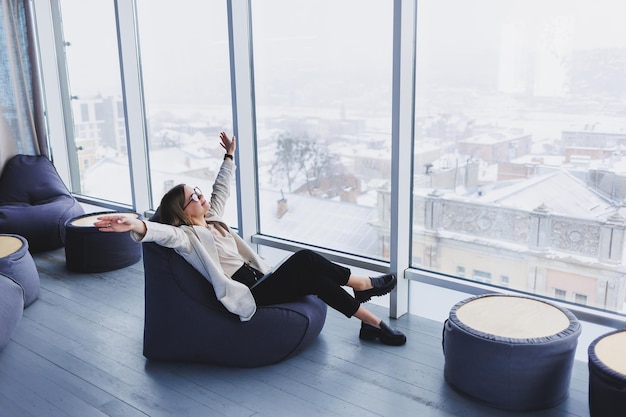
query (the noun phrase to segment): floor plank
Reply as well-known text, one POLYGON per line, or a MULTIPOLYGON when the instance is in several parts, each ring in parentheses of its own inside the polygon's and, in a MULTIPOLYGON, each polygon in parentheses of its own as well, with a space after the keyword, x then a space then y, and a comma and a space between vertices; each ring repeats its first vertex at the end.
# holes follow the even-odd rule
MULTIPOLYGON (((531 413, 511 413, 491 408, 461 395, 450 388, 443 379, 444 358, 441 347, 442 323, 410 315, 392 321, 392 325, 407 333, 408 343, 401 347, 391 347, 358 340, 359 322, 330 310, 324 329, 312 345, 297 356, 272 366, 250 369, 228 368, 203 364, 150 362, 142 356, 143 320, 143 268, 141 262, 120 270, 94 274, 73 273, 65 270, 65 252, 61 249, 33 256, 40 272, 41 292, 39 299, 27 308, 10 342, 0 353, 0 414, 8 416, 221 416, 245 417, 250 416, 394 416, 446 417, 457 416, 501 417, 526 415, 537 417, 588 417, 587 404, 588 373, 586 363, 575 361, 569 398, 557 407, 531 413)), ((368 303, 369 308, 381 317, 386 317, 387 309, 368 303)))

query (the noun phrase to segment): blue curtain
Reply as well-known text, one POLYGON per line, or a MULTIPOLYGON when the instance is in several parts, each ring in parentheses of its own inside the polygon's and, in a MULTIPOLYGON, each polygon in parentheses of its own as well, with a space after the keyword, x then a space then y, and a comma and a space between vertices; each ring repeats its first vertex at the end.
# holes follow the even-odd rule
MULTIPOLYGON (((33 39, 29 30, 29 26, 32 22, 29 0, 0 0, 0 165, 16 154, 41 155, 48 155, 46 146, 41 146, 38 133, 40 124, 35 111, 35 104, 42 102, 39 98, 39 86, 37 68, 33 68, 32 62, 36 56, 33 39)), ((40 116, 44 112, 39 110, 40 116)))

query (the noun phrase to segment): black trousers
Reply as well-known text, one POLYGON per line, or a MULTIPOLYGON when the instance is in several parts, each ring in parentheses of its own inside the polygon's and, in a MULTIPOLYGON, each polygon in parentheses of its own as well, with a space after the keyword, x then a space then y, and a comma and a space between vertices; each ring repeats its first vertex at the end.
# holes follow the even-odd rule
MULTIPOLYGON (((348 317, 352 317, 361 304, 341 286, 346 285, 351 273, 349 269, 331 262, 322 256, 310 250, 301 250, 291 256, 270 276, 251 289, 252 294, 258 306, 263 306, 292 301, 299 297, 307 295, 316 295, 330 307, 342 313, 348 317)), ((232 279, 237 279, 238 271, 232 279)))

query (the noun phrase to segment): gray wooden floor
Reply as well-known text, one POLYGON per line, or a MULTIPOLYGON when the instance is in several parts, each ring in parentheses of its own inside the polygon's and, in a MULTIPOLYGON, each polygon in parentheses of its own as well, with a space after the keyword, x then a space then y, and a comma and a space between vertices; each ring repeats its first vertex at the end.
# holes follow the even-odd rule
MULTIPOLYGON (((586 363, 576 361, 568 399, 556 408, 530 413, 510 413, 486 407, 460 395, 449 388, 443 378, 443 356, 441 350, 441 323, 414 316, 405 316, 392 323, 408 335, 408 343, 402 347, 388 347, 373 343, 361 343, 358 338, 359 323, 330 310, 325 327, 315 342, 298 356, 275 365, 252 369, 236 369, 196 364, 148 362, 142 355, 143 309, 143 270, 141 262, 125 269, 99 274, 76 274, 65 270, 64 250, 60 249, 35 256, 41 279, 41 294, 39 299, 27 309, 10 342, 0 353, 0 412, 1 416, 196 416, 388 416, 392 417, 405 416, 588 416, 586 363)), ((381 316, 386 316, 386 309, 370 304, 371 309, 381 316)))

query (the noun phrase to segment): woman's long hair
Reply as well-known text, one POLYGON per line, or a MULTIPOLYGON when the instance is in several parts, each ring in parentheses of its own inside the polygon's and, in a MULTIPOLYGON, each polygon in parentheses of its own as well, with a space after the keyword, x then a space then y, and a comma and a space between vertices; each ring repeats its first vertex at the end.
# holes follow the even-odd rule
POLYGON ((192 223, 191 219, 187 216, 183 210, 183 206, 185 205, 185 189, 184 191, 185 184, 178 184, 165 193, 161 200, 160 206, 158 211, 159 217, 161 223, 169 224, 174 226, 187 225, 191 225, 192 223))
MULTIPOLYGON (((174 226, 189 225, 193 225, 193 221, 183 210, 183 208, 187 202, 185 198, 185 194, 184 190, 185 184, 178 184, 171 189, 162 197, 160 205, 157 211, 158 218, 160 223, 169 224, 174 226)), ((208 223, 213 224, 218 231, 224 236, 226 236, 231 232, 227 225, 218 221, 212 221, 208 223)))

